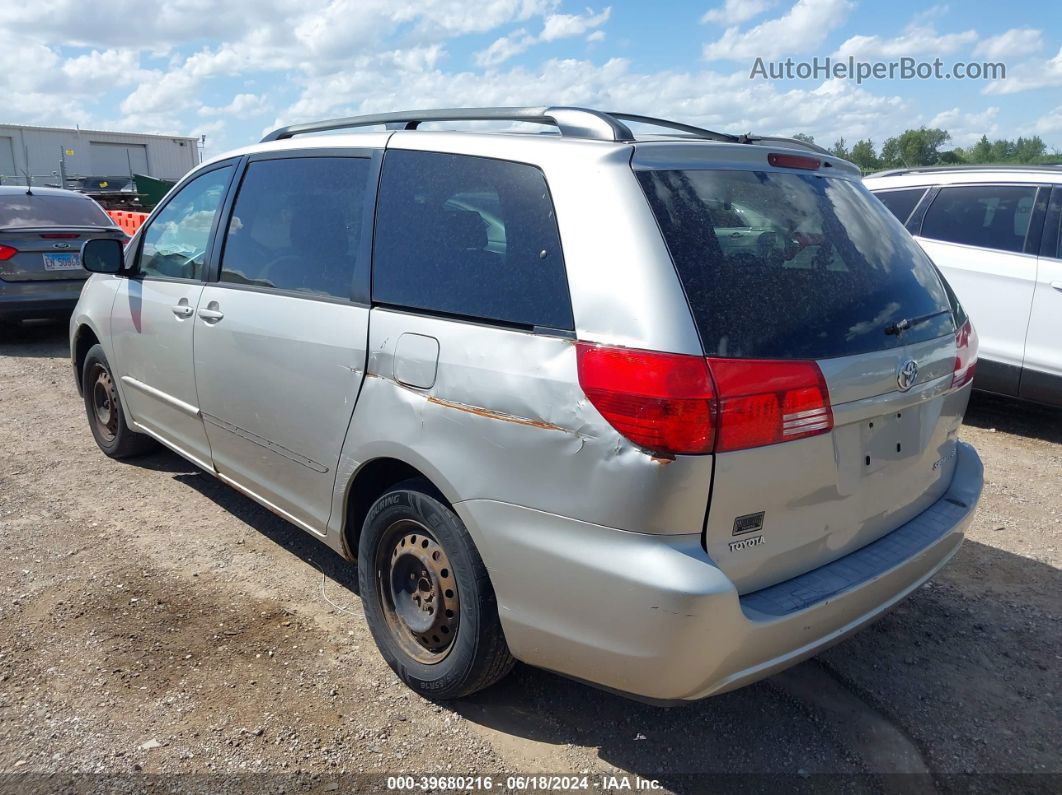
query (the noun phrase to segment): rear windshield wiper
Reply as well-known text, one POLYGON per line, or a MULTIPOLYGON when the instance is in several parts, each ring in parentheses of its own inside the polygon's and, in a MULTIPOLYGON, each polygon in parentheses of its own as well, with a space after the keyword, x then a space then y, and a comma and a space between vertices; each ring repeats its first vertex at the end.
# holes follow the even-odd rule
POLYGON ((921 324, 941 315, 947 314, 952 310, 948 309, 944 309, 936 312, 912 318, 901 319, 895 323, 885 327, 884 333, 888 335, 900 335, 905 331, 913 327, 921 324))

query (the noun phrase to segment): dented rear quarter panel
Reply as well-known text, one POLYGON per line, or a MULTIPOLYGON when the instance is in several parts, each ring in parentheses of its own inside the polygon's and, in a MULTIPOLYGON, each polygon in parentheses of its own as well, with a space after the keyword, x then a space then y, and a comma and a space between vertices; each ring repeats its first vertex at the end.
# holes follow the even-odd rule
MULTIPOLYGON (((349 479, 366 463, 381 457, 397 458, 424 472, 453 504, 468 500, 494 500, 574 518, 586 522, 643 533, 700 533, 710 486, 712 460, 710 456, 655 457, 621 437, 592 406, 579 387, 574 343, 571 339, 376 308, 372 310, 367 374, 342 454, 336 501, 341 506, 349 479), (411 333, 439 339, 439 360, 434 384, 425 388, 401 383, 395 378, 397 340, 411 333)), ((333 533, 341 530, 341 522, 333 522, 333 533)))

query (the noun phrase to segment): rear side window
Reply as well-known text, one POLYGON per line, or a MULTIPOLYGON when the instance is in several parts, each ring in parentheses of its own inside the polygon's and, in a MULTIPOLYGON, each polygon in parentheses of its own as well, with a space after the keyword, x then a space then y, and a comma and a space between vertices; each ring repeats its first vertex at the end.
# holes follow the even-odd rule
POLYGON ((706 355, 751 358, 822 358, 866 353, 953 333, 954 329, 948 298, 930 261, 897 221, 863 186, 846 179, 788 173, 718 170, 653 170, 637 172, 685 288, 706 355), (884 330, 899 320, 929 317, 899 337, 884 330))
POLYGON ((40 194, 28 195, 21 193, 0 197, 0 227, 84 226, 101 227, 114 226, 114 223, 95 202, 85 197, 48 195, 40 194))
POLYGON ((1022 252, 1029 226, 1037 188, 1029 186, 943 186, 927 211, 919 235, 926 238, 1012 252, 1022 252))
POLYGON ((341 157, 302 157, 251 161, 242 180, 228 229, 221 262, 220 281, 337 298, 351 298, 370 162, 367 158, 341 157))
POLYGON ((901 224, 905 224, 927 189, 923 188, 882 191, 873 193, 898 220, 901 224))
POLYGON ((552 203, 543 174, 534 166, 471 156, 393 150, 386 153, 377 208, 372 287, 374 302, 529 327, 574 328, 563 257, 552 203))

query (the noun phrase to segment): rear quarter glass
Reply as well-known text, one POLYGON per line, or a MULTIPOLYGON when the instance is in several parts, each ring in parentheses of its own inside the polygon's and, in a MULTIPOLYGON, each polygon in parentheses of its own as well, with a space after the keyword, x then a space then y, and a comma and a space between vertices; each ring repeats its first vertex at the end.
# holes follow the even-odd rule
POLYGON ((638 178, 657 219, 685 290, 706 354, 717 357, 818 359, 863 354, 952 334, 956 330, 948 297, 931 262, 890 212, 861 185, 851 180, 817 175, 743 170, 687 170, 639 170, 638 178), (918 318, 944 311, 898 336, 884 330, 901 319, 918 318))

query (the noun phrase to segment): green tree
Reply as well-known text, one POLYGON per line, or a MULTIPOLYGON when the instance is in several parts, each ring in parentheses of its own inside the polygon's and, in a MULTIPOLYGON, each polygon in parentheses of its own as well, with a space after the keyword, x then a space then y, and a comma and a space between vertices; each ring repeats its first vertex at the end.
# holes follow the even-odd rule
POLYGON ((842 137, 835 141, 833 145, 829 150, 834 156, 847 160, 850 159, 850 153, 847 149, 845 139, 842 137))
POLYGON ((991 144, 990 153, 988 162, 1003 163, 1014 158, 1015 148, 1014 143, 1005 139, 998 139, 991 144))
POLYGON ((922 128, 916 129, 908 129, 896 137, 887 139, 883 144, 881 158, 886 166, 895 167, 908 167, 938 164, 941 160, 940 146, 950 139, 950 135, 947 131, 937 128, 922 128))
POLYGON ((1019 162, 1026 163, 1034 162, 1046 154, 1046 145, 1039 136, 1034 136, 1030 138, 1019 137, 1015 144, 1015 157, 1019 162))
POLYGON ((814 144, 814 137, 810 135, 803 133, 795 133, 791 138, 810 144, 814 144))
POLYGON ((992 151, 992 147, 990 142, 986 135, 982 135, 978 142, 966 153, 966 160, 972 163, 984 163, 989 161, 992 151))
POLYGON ((876 153, 873 143, 870 139, 862 139, 855 143, 849 153, 848 159, 865 171, 870 171, 880 168, 881 163, 876 153))

